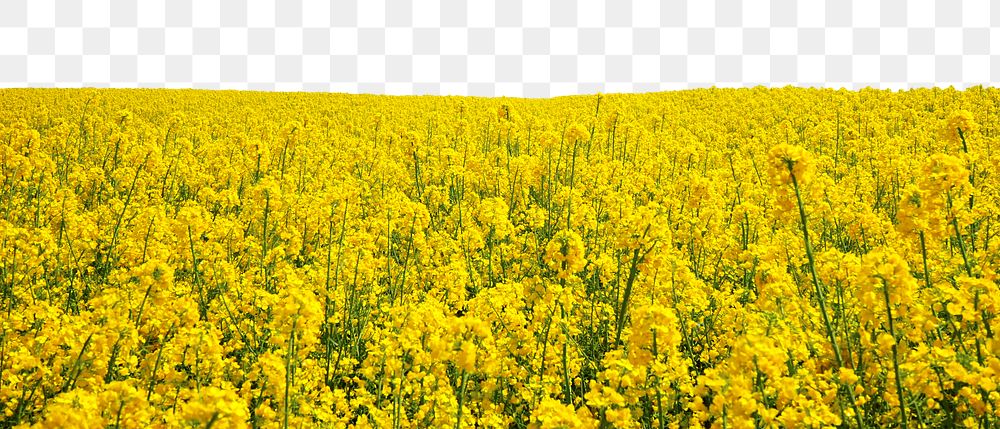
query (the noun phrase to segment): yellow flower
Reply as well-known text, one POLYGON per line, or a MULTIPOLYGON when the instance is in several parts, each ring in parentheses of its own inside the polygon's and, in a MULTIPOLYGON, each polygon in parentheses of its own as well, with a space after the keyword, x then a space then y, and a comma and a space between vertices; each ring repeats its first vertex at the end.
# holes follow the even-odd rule
POLYGON ((558 278, 563 279, 568 279, 582 270, 587 262, 584 254, 585 252, 583 240, 579 234, 572 230, 562 230, 553 237, 548 243, 546 247, 544 261, 551 270, 555 272, 558 278))
POLYGON ((815 168, 812 156, 803 147, 783 143, 775 146, 769 151, 769 173, 773 184, 778 185, 785 185, 792 184, 794 179, 801 186, 809 181, 814 173, 815 168))
POLYGON ((510 106, 505 104, 502 105, 497 108, 497 118, 500 120, 511 120, 510 113, 510 106))
POLYGON ((950 115, 945 122, 941 134, 942 138, 948 142, 966 144, 966 140, 979 129, 979 124, 975 121, 972 113, 966 110, 957 110, 950 115))
POLYGON ((590 134, 583 125, 577 124, 572 124, 566 131, 565 136, 567 143, 572 144, 576 143, 586 138, 590 134))

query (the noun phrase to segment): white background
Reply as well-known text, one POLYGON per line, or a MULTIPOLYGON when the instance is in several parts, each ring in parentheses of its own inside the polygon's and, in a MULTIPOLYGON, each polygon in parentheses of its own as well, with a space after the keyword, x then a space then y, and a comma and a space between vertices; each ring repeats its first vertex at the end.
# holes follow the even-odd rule
POLYGON ((900 0, 765 0, 651 1, 411 0, 255 1, 228 0, 0 0, 0 87, 178 87, 367 93, 539 96, 602 92, 641 92, 709 86, 798 86, 907 88, 912 87, 990 85, 1000 81, 1000 13, 1000 4, 990 6, 990 1, 900 0))

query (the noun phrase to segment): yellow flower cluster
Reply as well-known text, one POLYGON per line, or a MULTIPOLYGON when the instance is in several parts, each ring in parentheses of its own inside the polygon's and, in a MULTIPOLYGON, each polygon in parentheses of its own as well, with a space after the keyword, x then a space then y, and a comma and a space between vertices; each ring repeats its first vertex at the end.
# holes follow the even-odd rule
POLYGON ((422 428, 934 427, 994 427, 1000 419, 1000 250, 1000 149, 994 88, 905 90, 711 89, 667 93, 575 96, 542 100, 168 90, 2 89, 0 102, 0 428, 82 427, 422 428))
POLYGON ((574 276, 578 273, 585 267, 586 261, 584 254, 585 250, 583 241, 579 234, 571 230, 563 230, 550 240, 545 250, 544 260, 550 269, 557 273, 557 277, 561 279, 568 279, 574 276))

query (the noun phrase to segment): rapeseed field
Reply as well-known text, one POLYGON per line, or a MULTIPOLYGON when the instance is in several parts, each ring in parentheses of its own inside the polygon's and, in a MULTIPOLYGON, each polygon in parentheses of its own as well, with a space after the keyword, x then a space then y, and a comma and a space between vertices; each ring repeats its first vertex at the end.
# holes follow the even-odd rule
POLYGON ((535 99, 170 90, 2 89, 0 102, 0 428, 313 428, 537 428, 994 427, 1000 424, 1000 283, 1000 134, 1000 91, 991 88, 852 91, 790 88, 695 89, 669 93, 593 95, 535 99))

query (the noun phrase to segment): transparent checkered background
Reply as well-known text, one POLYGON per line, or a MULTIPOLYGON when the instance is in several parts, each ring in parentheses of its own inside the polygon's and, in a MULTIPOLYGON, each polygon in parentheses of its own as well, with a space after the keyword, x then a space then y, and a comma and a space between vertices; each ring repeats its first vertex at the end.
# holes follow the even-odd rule
POLYGON ((640 92, 708 86, 798 85, 802 86, 907 88, 917 86, 965 86, 1000 82, 1000 28, 1000 2, 991 6, 991 0, 663 0, 576 1, 572 0, 323 0, 252 1, 225 0, 0 0, 0 87, 107 87, 175 87, 327 91, 361 93, 541 96, 602 92, 640 92))

